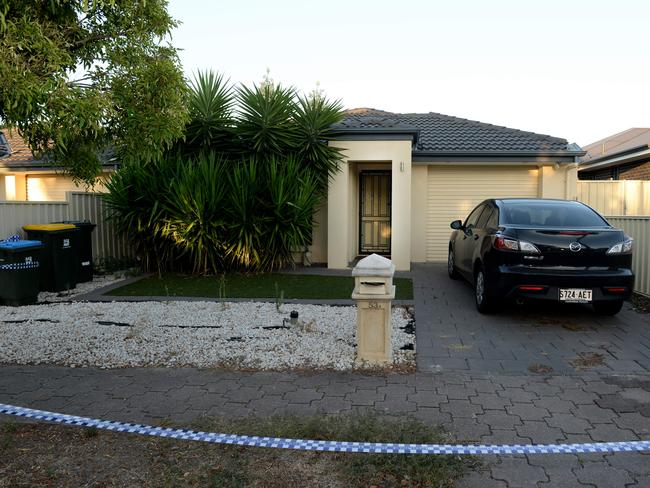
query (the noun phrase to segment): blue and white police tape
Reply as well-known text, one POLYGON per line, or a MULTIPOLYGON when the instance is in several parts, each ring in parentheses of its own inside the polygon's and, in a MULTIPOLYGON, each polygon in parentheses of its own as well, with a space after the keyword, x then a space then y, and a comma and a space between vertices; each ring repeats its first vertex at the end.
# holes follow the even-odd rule
POLYGON ((34 269, 39 267, 39 261, 30 261, 32 262, 18 263, 13 263, 0 265, 0 270, 15 270, 34 269))
POLYGON ((205 432, 102 420, 51 412, 4 404, 0 404, 0 414, 4 414, 56 423, 95 428, 99 429, 167 438, 207 442, 212 443, 230 445, 312 451, 355 453, 395 454, 482 455, 507 454, 557 454, 629 452, 650 451, 650 441, 608 442, 580 444, 507 445, 404 444, 332 441, 278 438, 205 432))
POLYGON ((0 243, 7 242, 17 242, 21 240, 21 239, 20 235, 16 234, 15 234, 1 240, 0 239, 0 243))

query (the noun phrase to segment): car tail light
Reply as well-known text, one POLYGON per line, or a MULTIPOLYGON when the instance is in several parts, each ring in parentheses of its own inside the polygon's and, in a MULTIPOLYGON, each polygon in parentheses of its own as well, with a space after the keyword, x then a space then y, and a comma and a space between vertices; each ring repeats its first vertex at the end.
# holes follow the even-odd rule
POLYGON ((607 252, 607 254, 618 254, 631 253, 633 246, 633 239, 629 238, 628 239, 611 247, 607 252))
POLYGON ((544 291, 545 287, 544 286, 532 285, 522 285, 518 287, 520 291, 535 292, 544 291))
POLYGON ((606 292, 616 294, 628 292, 626 287, 605 287, 605 290, 606 292))
POLYGON ((494 239, 494 247, 497 249, 515 251, 520 251, 526 253, 530 253, 539 254, 540 252, 538 248, 534 244, 524 241, 520 241, 504 237, 499 236, 494 239))

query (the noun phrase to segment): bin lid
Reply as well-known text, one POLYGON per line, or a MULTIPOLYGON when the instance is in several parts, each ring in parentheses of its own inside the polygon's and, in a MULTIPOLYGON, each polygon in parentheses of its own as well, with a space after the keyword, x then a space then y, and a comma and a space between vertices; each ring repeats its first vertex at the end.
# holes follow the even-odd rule
POLYGON ((17 249, 33 247, 38 247, 42 246, 42 242, 37 240, 19 240, 17 241, 0 241, 0 249, 17 249))
POLYGON ((54 232, 64 230, 73 230, 77 228, 73 225, 69 224, 32 224, 23 226, 23 230, 28 231, 37 231, 54 232))
POLYGON ((97 226, 96 225, 88 220, 63 220, 65 221, 57 222, 52 222, 55 223, 70 224, 76 226, 74 227, 83 228, 87 228, 92 227, 93 229, 97 226))

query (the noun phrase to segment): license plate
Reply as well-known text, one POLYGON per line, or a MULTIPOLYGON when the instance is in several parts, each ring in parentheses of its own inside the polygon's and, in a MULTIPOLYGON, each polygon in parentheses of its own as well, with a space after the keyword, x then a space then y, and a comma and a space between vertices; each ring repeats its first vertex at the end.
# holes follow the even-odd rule
POLYGON ((559 300, 567 302, 592 302, 592 289, 559 289, 559 300))

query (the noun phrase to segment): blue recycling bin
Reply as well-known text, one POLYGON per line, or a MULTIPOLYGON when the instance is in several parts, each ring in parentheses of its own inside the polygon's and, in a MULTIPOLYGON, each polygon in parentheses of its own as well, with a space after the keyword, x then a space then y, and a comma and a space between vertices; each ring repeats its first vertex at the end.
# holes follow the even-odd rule
POLYGON ((41 241, 9 239, 5 241, 0 241, 0 305, 18 306, 36 303, 38 299, 40 276, 40 269, 39 256, 43 246, 41 241))

